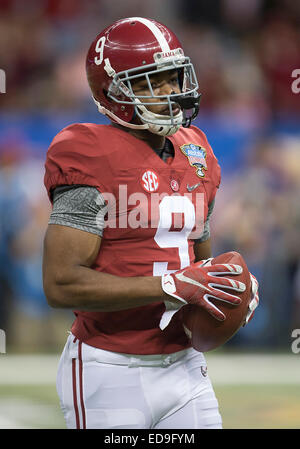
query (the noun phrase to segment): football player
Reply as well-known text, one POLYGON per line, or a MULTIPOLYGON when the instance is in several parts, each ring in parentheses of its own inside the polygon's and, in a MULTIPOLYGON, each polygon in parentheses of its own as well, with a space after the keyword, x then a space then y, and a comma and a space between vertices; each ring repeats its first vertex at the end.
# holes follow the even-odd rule
POLYGON ((117 21, 96 36, 87 54, 86 71, 93 98, 100 112, 110 118, 111 124, 77 123, 63 129, 53 140, 48 151, 45 166, 45 185, 53 207, 45 237, 43 271, 44 288, 50 307, 72 309, 76 317, 60 360, 57 378, 57 389, 68 428, 177 428, 218 428, 222 426, 217 400, 207 373, 204 355, 194 350, 182 324, 180 310, 189 302, 203 308, 217 320, 225 320, 225 316, 211 300, 228 302, 238 307, 240 300, 238 294, 245 286, 231 280, 240 272, 239 266, 214 265, 214 277, 203 261, 211 257, 209 221, 220 180, 220 168, 204 133, 190 123, 198 114, 200 95, 193 65, 174 33, 162 24, 150 19, 135 17, 117 21), (231 287, 230 293, 221 288, 231 287))

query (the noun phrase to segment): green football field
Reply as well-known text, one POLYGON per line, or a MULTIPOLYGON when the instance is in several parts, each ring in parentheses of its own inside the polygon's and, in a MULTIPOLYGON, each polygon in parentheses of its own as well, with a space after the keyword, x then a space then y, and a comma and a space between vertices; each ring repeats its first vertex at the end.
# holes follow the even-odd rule
MULTIPOLYGON (((300 428, 300 361, 298 355, 242 355, 212 354, 207 357, 210 376, 213 382, 223 420, 223 428, 228 429, 283 429, 300 428)), ((65 425, 59 406, 55 385, 55 379, 58 356, 34 355, 10 356, 1 354, 0 363, 0 407, 0 428, 63 429, 65 425)))
POLYGON ((263 429, 296 428, 300 429, 300 391, 299 386, 278 384, 270 385, 260 384, 256 385, 250 384, 249 385, 223 386, 215 386, 215 391, 219 401, 219 405, 223 420, 223 427, 233 429, 263 429))

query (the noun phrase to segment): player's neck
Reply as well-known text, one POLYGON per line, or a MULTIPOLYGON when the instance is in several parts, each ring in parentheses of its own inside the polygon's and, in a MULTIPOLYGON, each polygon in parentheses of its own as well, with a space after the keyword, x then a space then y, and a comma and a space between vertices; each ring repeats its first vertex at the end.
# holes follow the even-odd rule
POLYGON ((163 148, 165 144, 165 137, 153 133, 147 130, 138 130, 130 129, 130 133, 137 138, 143 141, 147 144, 153 149, 154 149, 158 150, 163 148))
POLYGON ((165 144, 165 137, 149 132, 151 131, 145 130, 133 129, 122 126, 115 123, 112 123, 113 126, 123 130, 127 132, 140 140, 144 141, 147 144, 153 149, 154 149, 158 150, 163 148, 165 144))

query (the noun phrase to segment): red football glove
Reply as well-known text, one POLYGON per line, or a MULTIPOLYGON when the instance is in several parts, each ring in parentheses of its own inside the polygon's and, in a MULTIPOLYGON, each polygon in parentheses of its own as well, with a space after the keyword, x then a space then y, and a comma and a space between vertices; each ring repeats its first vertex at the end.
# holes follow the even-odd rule
POLYGON ((254 312, 259 303, 259 298, 258 289, 259 285, 257 280, 254 275, 250 274, 252 286, 251 299, 248 308, 248 312, 246 316, 244 326, 250 322, 254 315, 254 312))
POLYGON ((242 272, 242 267, 234 264, 220 264, 210 265, 211 259, 206 259, 193 264, 183 269, 170 274, 164 274, 162 277, 162 288, 164 292, 180 300, 186 304, 194 304, 203 308, 215 318, 221 321, 225 320, 226 317, 222 311, 216 307, 213 303, 209 301, 209 297, 220 301, 224 301, 234 305, 240 305, 241 298, 221 290, 223 288, 230 289, 239 292, 245 291, 246 287, 244 283, 231 279, 231 276, 237 275, 242 272), (230 277, 224 277, 225 274, 230 275, 230 277))

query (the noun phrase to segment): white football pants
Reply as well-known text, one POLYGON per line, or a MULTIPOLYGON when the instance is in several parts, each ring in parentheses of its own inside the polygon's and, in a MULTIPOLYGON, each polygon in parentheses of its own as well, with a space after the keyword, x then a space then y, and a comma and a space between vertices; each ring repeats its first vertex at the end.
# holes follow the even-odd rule
POLYGON ((57 377, 57 389, 67 428, 108 429, 186 429, 221 428, 222 424, 215 395, 207 373, 206 362, 203 354, 191 349, 167 355, 142 355, 120 354, 95 348, 80 342, 70 333, 60 360, 57 377))

